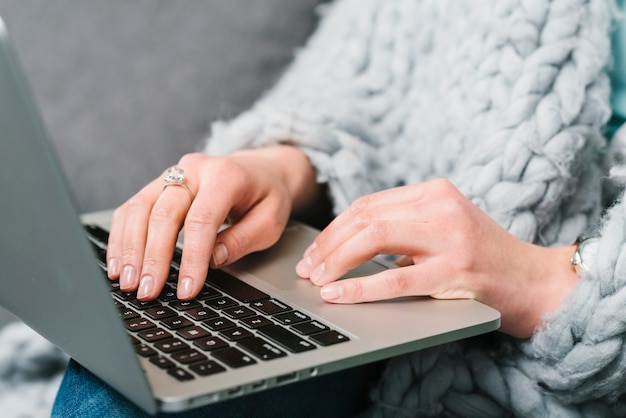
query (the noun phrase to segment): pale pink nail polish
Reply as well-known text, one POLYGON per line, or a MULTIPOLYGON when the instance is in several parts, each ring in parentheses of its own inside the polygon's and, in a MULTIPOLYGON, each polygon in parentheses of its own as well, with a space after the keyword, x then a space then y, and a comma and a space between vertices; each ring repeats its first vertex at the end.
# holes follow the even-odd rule
POLYGON ((137 285, 137 271, 134 266, 130 265, 125 265, 122 269, 119 281, 121 290, 134 290, 137 285))
POLYGON ((177 295, 179 299, 188 299, 191 297, 192 293, 193 281, 191 278, 187 277, 182 279, 179 283, 178 288, 177 295))
POLYGON ((320 294, 323 299, 329 301, 334 301, 338 299, 342 296, 342 288, 339 286, 334 285, 331 285, 323 287, 320 290, 320 294))
POLYGON ((118 259, 116 258, 112 258, 108 261, 107 270, 109 279, 110 278, 115 278, 119 277, 120 273, 120 264, 118 259))
POLYGON ((138 291, 137 296, 140 299, 144 298, 149 297, 155 285, 153 276, 149 275, 145 275, 141 280, 138 291))

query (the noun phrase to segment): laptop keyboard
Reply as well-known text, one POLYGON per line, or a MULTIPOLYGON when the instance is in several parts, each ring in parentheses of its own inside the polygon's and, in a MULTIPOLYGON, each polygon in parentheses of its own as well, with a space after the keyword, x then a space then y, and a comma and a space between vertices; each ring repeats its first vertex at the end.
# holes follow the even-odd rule
MULTIPOLYGON (((174 255, 168 280, 159 297, 152 301, 141 301, 136 298, 136 292, 125 292, 120 289, 117 281, 108 280, 114 302, 123 321, 135 350, 138 355, 149 359, 150 363, 164 370, 175 379, 184 381, 223 372, 231 368, 239 368, 348 341, 348 337, 330 326, 299 311, 221 270, 211 270, 200 294, 193 300, 183 301, 176 299, 176 285, 182 252, 177 248, 174 255)), ((96 225, 85 225, 86 230, 102 269, 106 272, 106 244, 108 240, 108 232, 96 225)))

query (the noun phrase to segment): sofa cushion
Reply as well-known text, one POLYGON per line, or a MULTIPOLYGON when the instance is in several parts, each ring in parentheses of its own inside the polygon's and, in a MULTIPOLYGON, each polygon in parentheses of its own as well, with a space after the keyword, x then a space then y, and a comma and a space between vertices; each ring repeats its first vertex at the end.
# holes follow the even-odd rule
POLYGON ((117 206, 172 164, 183 154, 197 149, 213 120, 231 117, 248 107, 275 80, 292 57, 294 50, 304 42, 316 23, 315 6, 320 0, 187 0, 183 2, 164 0, 111 0, 96 2, 76 0, 0 0, 0 11, 11 34, 52 138, 56 145, 81 211, 89 211, 117 206))

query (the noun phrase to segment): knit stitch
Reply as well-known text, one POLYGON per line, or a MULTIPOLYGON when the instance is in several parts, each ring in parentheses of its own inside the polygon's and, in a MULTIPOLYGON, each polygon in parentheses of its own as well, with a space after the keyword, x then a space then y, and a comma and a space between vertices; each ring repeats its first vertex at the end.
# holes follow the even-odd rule
MULTIPOLYGON (((602 235, 593 270, 586 275, 559 311, 551 315, 529 341, 518 341, 502 335, 492 335, 413 353, 390 360, 372 399, 371 416, 597 416, 626 415, 626 406, 619 400, 626 389, 626 356, 624 351, 626 291, 626 210, 621 200, 601 219, 602 154, 606 144, 601 132, 610 115, 609 98, 610 34, 617 7, 609 0, 342 0, 323 7, 320 27, 276 86, 249 111, 229 122, 216 122, 206 152, 221 155, 240 148, 287 142, 302 148, 316 168, 318 182, 327 183, 336 213, 346 208, 356 197, 390 187, 442 177, 450 179, 463 193, 511 233, 524 240, 550 246, 568 244, 585 231, 596 230, 602 235)), ((625 178, 625 168, 613 169, 615 179, 625 178)))

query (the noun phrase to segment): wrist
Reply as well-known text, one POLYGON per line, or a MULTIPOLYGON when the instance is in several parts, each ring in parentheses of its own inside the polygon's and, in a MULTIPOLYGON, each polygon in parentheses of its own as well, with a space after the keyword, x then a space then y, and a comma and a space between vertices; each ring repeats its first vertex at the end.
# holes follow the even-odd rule
POLYGON ((292 203, 292 211, 297 213, 313 204, 318 198, 320 194, 320 186, 316 183, 315 171, 308 158, 300 149, 294 146, 280 144, 278 145, 271 145, 263 147, 238 151, 232 154, 233 157, 240 158, 253 157, 255 162, 264 161, 269 169, 275 173, 280 180, 285 186, 290 196, 292 203))
POLYGON ((533 259, 532 283, 533 293, 531 297, 534 299, 533 308, 529 311, 528 326, 529 336, 543 323, 547 315, 556 312, 578 284, 578 276, 570 261, 575 251, 575 245, 552 248, 533 246, 537 257, 533 259))

